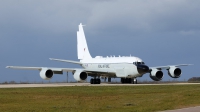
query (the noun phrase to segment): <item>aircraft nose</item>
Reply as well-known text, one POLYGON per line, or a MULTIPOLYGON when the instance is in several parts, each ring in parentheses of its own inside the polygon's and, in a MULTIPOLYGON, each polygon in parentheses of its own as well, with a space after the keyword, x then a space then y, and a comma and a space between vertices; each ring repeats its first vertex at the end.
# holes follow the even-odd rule
POLYGON ((137 65, 137 69, 139 74, 144 74, 148 72, 149 72, 149 67, 146 65, 137 65))

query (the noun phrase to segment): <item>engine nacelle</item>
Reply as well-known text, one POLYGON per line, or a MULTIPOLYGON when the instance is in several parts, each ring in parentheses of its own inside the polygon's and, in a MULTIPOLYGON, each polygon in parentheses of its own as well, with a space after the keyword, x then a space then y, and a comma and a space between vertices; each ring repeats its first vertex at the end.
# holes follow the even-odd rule
POLYGON ((168 71, 169 76, 173 78, 179 78, 181 74, 182 73, 180 68, 174 67, 170 67, 170 69, 168 71))
POLYGON ((78 81, 83 81, 87 79, 88 74, 87 73, 82 71, 83 70, 76 70, 73 75, 74 75, 74 79, 78 81))
POLYGON ((53 77, 53 71, 49 69, 42 69, 40 72, 40 76, 42 79, 49 80, 53 77))
POLYGON ((152 69, 151 73, 150 74, 150 78, 155 81, 159 81, 162 80, 163 74, 163 72, 159 70, 155 69, 152 69))

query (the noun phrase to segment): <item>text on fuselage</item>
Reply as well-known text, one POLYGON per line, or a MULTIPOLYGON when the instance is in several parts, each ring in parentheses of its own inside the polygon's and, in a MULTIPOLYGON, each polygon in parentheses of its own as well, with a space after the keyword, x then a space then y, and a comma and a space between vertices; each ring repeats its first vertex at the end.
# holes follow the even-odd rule
POLYGON ((109 65, 110 64, 100 64, 99 63, 98 68, 110 68, 109 65))

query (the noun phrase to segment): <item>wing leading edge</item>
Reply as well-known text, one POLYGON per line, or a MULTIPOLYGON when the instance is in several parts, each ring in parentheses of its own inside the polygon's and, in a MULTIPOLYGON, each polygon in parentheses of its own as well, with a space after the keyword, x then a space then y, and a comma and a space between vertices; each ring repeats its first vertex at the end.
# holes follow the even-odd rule
POLYGON ((18 66, 7 66, 6 68, 18 69, 31 70, 37 70, 41 71, 43 69, 49 69, 55 72, 55 73, 58 72, 74 72, 78 70, 80 70, 84 72, 98 73, 115 74, 115 70, 111 69, 89 69, 75 68, 59 68, 45 67, 32 67, 18 66))
POLYGON ((185 66, 194 65, 192 64, 177 64, 179 65, 174 65, 160 66, 154 67, 150 67, 150 69, 157 69, 161 70, 166 69, 170 69, 170 67, 174 67, 185 66))

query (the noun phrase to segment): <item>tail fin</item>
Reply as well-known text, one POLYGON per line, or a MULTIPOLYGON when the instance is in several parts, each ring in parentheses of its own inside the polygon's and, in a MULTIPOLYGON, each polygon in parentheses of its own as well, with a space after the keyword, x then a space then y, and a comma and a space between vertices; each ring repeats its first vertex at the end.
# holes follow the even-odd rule
POLYGON ((79 31, 77 31, 77 45, 78 59, 83 60, 81 59, 85 59, 92 58, 89 52, 89 51, 86 40, 85 35, 83 30, 83 26, 81 22, 79 26, 79 31))

